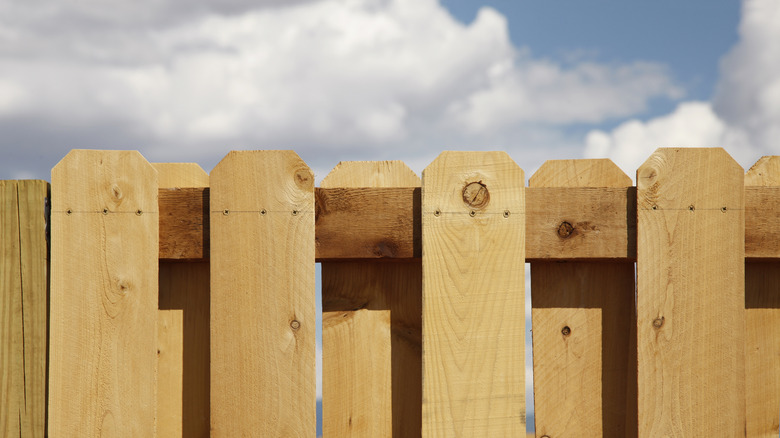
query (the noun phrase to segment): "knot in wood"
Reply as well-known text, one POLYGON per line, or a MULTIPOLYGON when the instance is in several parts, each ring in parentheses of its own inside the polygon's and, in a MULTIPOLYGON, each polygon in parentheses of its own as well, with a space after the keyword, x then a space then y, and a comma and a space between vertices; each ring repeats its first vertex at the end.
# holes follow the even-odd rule
POLYGON ((468 183, 462 190, 462 197, 465 204, 473 208, 478 209, 484 208, 488 205, 490 198, 489 192, 485 184, 484 185, 481 181, 468 183))
POLYGON ((300 322, 296 320, 292 320, 290 324, 290 327, 295 331, 297 331, 300 327, 300 322))
POLYGON ((660 317, 655 319, 654 318, 653 325, 656 329, 660 329, 663 326, 665 318, 664 317, 660 317))
POLYGON ((573 234, 574 228, 572 224, 568 222, 564 221, 559 225, 557 233, 561 238, 567 238, 571 236, 573 234))
POLYGON ((568 337, 571 333, 571 330, 569 326, 564 326, 561 331, 561 332, 564 337, 568 337))

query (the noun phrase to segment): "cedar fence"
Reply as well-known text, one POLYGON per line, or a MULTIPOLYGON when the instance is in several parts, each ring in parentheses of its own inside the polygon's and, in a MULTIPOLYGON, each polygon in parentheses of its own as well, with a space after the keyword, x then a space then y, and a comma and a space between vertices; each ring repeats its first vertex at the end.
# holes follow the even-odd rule
POLYGON ((72 150, 52 171, 51 186, 44 181, 0 181, 2 209, 0 431, 5 437, 181 437, 313 437, 315 433, 315 262, 322 263, 323 325, 323 420, 325 437, 516 437, 525 436, 525 262, 531 262, 535 436, 548 438, 604 436, 777 437, 780 418, 780 157, 764 157, 746 173, 723 149, 658 149, 637 171, 637 186, 609 160, 549 160, 526 183, 523 171, 503 152, 444 152, 418 177, 401 162, 342 162, 315 189, 312 171, 293 151, 232 151, 208 174, 192 164, 150 164, 136 151, 72 150))

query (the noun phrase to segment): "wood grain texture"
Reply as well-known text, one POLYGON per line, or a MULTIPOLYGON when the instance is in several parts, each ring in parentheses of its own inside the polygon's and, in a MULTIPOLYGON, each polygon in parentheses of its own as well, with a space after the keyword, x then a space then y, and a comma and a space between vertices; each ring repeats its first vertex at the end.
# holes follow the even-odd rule
POLYGON ((211 432, 213 437, 260 436, 309 437, 315 434, 316 418, 315 333, 314 182, 312 171, 293 151, 235 151, 229 153, 210 174, 211 194, 211 432))
POLYGON ((640 437, 676 436, 745 436, 745 413, 744 210, 743 169, 722 149, 658 149, 637 171, 638 241, 637 280, 638 405, 640 437))
MULTIPOLYGON (((323 432, 325 437, 420 437, 422 396, 421 335, 422 291, 421 260, 397 263, 353 262, 322 262, 323 300, 323 432)), ((342 162, 321 182, 324 188, 395 187, 419 187, 420 179, 401 161, 385 162, 342 162)), ((358 235, 366 236, 358 229, 364 224, 372 224, 376 214, 348 196, 341 198, 336 190, 323 202, 318 202, 318 206, 347 203, 346 210, 353 214, 343 214, 341 226, 350 228, 358 235)), ((381 236, 377 239, 360 239, 370 247, 385 250, 380 243, 384 240, 381 236)), ((323 217, 323 209, 318 211, 318 225, 323 217)), ((342 248, 332 241, 331 248, 342 248)), ((407 194, 418 193, 405 190, 407 194)))
MULTIPOLYGON (((748 262, 745 267, 746 347, 746 417, 748 437, 774 438, 780 435, 780 263, 775 262, 748 262)), ((745 175, 745 185, 780 188, 780 156, 767 156, 760 159, 745 175)), ((761 210, 751 212, 749 209, 746 213, 746 229, 752 227, 747 218, 756 217, 761 210)), ((746 195, 751 188, 746 187, 746 195)), ((746 247, 750 243, 746 239, 746 247)))
MULTIPOLYGON (((555 437, 623 437, 636 435, 636 377, 635 354, 631 354, 631 325, 635 324, 634 311, 634 263, 542 262, 531 262, 531 271, 535 423, 537 434, 555 437)), ((609 160, 552 160, 544 163, 530 179, 531 187, 598 187, 627 188, 632 185, 631 179, 609 160)), ((566 221, 573 224, 581 223, 573 211, 566 221)), ((583 210, 590 208, 600 210, 599 206, 583 206, 583 210)), ((589 228, 581 225, 573 228, 589 228)))
MULTIPOLYGON (((327 185, 316 191, 316 198, 317 256, 320 261, 352 259, 411 259, 420 256, 420 189, 390 188, 380 191, 369 188, 335 188, 327 185)), ((328 184, 326 179, 322 184, 328 184)))
MULTIPOLYGON (((526 189, 527 220, 526 227, 528 261, 547 260, 593 260, 636 261, 636 191, 635 187, 621 188, 531 188, 526 189), (564 240, 557 232, 563 222, 569 222, 574 228, 564 240)), ((318 261, 338 261, 362 259, 404 259, 420 257, 420 200, 418 188, 315 188, 315 207, 319 215, 316 224, 316 257, 318 261)), ((160 258, 168 260, 202 260, 209 258, 208 188, 160 189, 160 258)), ((745 187, 746 216, 746 259, 780 259, 780 187, 745 187)))
POLYGON ((36 180, 0 181, 0 264, 0 436, 43 437, 45 433, 46 416, 47 323, 48 319, 48 244, 46 234, 46 212, 49 186, 47 182, 36 180))
POLYGON ((155 436, 156 388, 156 367, 158 252, 157 171, 136 151, 73 150, 52 171, 50 360, 49 379, 49 435, 54 436, 107 436, 122 437, 155 436))
POLYGON ((423 172, 422 207, 423 270, 423 402, 422 424, 423 437, 456 437, 521 436, 525 433, 524 334, 525 323, 524 304, 525 204, 524 173, 504 152, 444 152, 423 172))
MULTIPOLYGON (((158 390, 157 409, 158 435, 162 437, 209 437, 209 385, 210 377, 209 366, 210 356, 209 299, 210 269, 207 261, 190 263, 161 260, 159 269, 158 353, 158 390)), ((161 189, 165 188, 208 187, 208 175, 198 165, 190 163, 152 163, 158 173, 158 183, 161 189)), ((160 230, 160 247, 163 248, 164 230, 160 230)), ((160 190, 161 195, 167 191, 160 190)))
POLYGON ((159 189, 159 210, 160 214, 159 235, 159 256, 161 260, 201 261, 209 259, 210 244, 209 225, 209 187, 200 187, 194 188, 186 187, 167 187, 159 189))
POLYGON ((19 221, 18 188, 18 181, 0 181, 0 225, 2 257, 0 261, 0 303, 0 380, 0 431, 3 436, 22 436, 23 427, 23 419, 25 415, 24 394, 24 342, 22 310, 23 295, 21 277, 21 257, 19 221))

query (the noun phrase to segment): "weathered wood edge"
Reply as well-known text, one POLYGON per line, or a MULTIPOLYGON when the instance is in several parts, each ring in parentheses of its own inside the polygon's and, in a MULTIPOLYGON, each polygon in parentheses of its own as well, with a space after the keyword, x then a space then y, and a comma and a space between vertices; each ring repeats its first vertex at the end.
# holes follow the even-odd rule
MULTIPOLYGON (((632 262, 636 260, 636 187, 623 188, 526 188, 526 246, 527 261, 546 260, 604 260, 632 262)), ((404 260, 420 257, 420 188, 315 188, 316 220, 316 261, 337 261, 374 259, 383 261, 404 260)), ((209 258, 209 188, 164 188, 159 190, 160 232, 160 260, 198 261, 209 258)), ((746 213, 746 259, 755 260, 780 259, 780 187, 745 187, 746 213)))

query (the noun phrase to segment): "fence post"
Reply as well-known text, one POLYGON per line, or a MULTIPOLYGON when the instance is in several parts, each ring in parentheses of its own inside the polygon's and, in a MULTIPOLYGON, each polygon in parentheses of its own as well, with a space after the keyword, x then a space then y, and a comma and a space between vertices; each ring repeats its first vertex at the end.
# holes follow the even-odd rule
POLYGON ((525 312, 524 305, 525 209, 524 172, 503 152, 443 152, 423 172, 422 200, 423 280, 423 436, 427 438, 445 436, 474 437, 497 436, 522 436, 526 431, 525 423, 524 346, 525 312))
POLYGON ((211 278, 211 428, 213 437, 261 436, 265 437, 314 436, 316 429, 315 316, 315 277, 314 184, 312 171, 293 151, 232 151, 215 167, 210 176, 211 278))
POLYGON ((158 250, 157 171, 136 151, 73 150, 52 169, 50 366, 49 373, 49 435, 58 437, 79 436, 155 437, 158 250))
MULTIPOLYGON (((621 437, 636 436, 636 363, 635 342, 631 342, 635 320, 634 300, 635 292, 634 263, 584 262, 549 262, 531 262, 531 272, 535 423, 538 436, 621 437)), ((545 162, 529 180, 529 187, 604 187, 627 188, 632 186, 632 180, 609 160, 552 160, 545 162)), ((589 224, 580 222, 579 217, 561 217, 558 226, 549 229, 563 241, 589 224), (570 228, 564 233, 558 232, 566 223, 570 228)), ((625 210, 614 213, 625 215, 625 210)))
MULTIPOLYGON (((209 346, 209 282, 209 261, 185 262, 161 260, 159 266, 158 361, 158 396, 157 411, 158 435, 162 437, 205 437, 209 435, 209 346)), ((187 187, 209 187, 209 175, 195 163, 152 163, 158 174, 158 182, 160 189, 174 190, 187 187)))
MULTIPOLYGON (((747 437, 776 438, 780 432, 780 265, 777 260, 771 261, 752 261, 745 264, 746 345, 746 407, 747 437)), ((755 165, 749 169, 745 176, 745 187, 751 186, 780 187, 780 156, 766 156, 759 159, 755 165)))
POLYGON ((722 149, 664 149, 656 151, 637 171, 637 316, 639 437, 674 436, 745 436, 745 391, 744 170, 722 149))
POLYGON ((0 181, 0 297, 0 385, 0 435, 26 438, 44 436, 46 415, 46 388, 48 301, 48 246, 46 236, 46 203, 49 196, 48 182, 36 180, 19 181, 0 181))
MULTIPOLYGON (((420 260, 379 264, 375 261, 322 262, 323 302, 323 432, 325 437, 411 437, 420 436, 422 392, 421 338, 422 284, 420 260)), ((321 188, 396 187, 420 187, 420 178, 401 161, 380 162, 340 162, 322 181, 321 188)))

